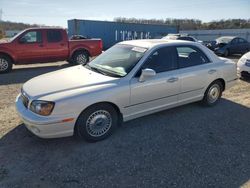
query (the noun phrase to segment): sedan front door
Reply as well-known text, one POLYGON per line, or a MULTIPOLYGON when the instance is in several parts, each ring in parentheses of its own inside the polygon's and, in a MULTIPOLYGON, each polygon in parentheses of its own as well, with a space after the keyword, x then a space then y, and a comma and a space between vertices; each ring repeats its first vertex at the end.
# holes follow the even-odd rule
POLYGON ((128 111, 131 115, 136 116, 144 115, 148 113, 160 110, 175 105, 178 101, 178 94, 180 91, 180 84, 178 71, 177 66, 177 56, 173 47, 163 47, 156 50, 149 56, 140 69, 134 78, 131 79, 130 86, 131 92, 130 105, 126 107, 128 111), (147 68, 152 69, 156 72, 155 76, 144 81, 138 81, 142 70, 147 68))

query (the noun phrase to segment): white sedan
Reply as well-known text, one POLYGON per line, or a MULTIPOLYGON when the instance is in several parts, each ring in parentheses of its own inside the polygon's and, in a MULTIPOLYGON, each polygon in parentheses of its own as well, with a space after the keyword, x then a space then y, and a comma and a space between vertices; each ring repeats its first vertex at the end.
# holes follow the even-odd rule
POLYGON ((249 52, 245 54, 239 59, 239 60, 237 64, 237 70, 241 77, 246 77, 250 78, 250 52, 249 52))
POLYGON ((202 101, 205 105, 210 106, 215 105, 219 100, 223 91, 234 85, 237 79, 236 65, 231 60, 217 57, 214 53, 201 44, 192 42, 183 41, 161 40, 145 40, 125 41, 117 44, 96 58, 85 66, 81 65, 68 68, 53 72, 33 78, 24 84, 21 91, 16 100, 16 108, 28 129, 36 135, 43 138, 51 138, 75 135, 83 138, 89 141, 98 141, 110 136, 120 122, 129 120, 174 107, 197 101, 202 101))

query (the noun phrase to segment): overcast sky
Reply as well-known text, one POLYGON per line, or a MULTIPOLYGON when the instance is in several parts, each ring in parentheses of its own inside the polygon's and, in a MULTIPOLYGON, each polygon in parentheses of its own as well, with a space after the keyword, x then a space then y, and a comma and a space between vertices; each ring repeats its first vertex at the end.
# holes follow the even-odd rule
POLYGON ((75 18, 80 19, 108 20, 112 21, 114 17, 130 17, 150 19, 151 18, 161 19, 168 18, 190 18, 199 19, 205 22, 222 19, 236 18, 249 19, 250 17, 250 0, 170 0, 152 0, 148 1, 144 0, 122 0, 66 0, 68 1, 62 0, 55 1, 49 0, 0 0, 0 8, 3 11, 2 18, 5 21, 21 22, 35 24, 41 24, 67 27, 67 20, 75 18))

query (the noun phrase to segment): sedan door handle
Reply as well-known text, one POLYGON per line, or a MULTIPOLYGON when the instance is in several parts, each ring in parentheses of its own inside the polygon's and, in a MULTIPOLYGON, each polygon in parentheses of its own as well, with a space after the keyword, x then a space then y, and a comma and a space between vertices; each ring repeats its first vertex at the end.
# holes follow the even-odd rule
POLYGON ((168 83, 172 83, 178 81, 178 78, 177 77, 173 77, 167 80, 168 83))
POLYGON ((208 71, 208 74, 213 74, 218 71, 214 69, 212 69, 208 71))
POLYGON ((39 44, 39 47, 43 47, 44 45, 43 44, 39 44))

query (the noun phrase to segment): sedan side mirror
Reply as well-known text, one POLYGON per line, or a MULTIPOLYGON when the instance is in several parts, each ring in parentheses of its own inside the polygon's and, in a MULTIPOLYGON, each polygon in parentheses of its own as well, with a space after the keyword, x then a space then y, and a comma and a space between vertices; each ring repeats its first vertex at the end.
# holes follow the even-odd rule
POLYGON ((156 73, 153 69, 145 68, 147 69, 143 69, 139 78, 139 82, 143 82, 148 79, 153 77, 157 74, 156 73))

